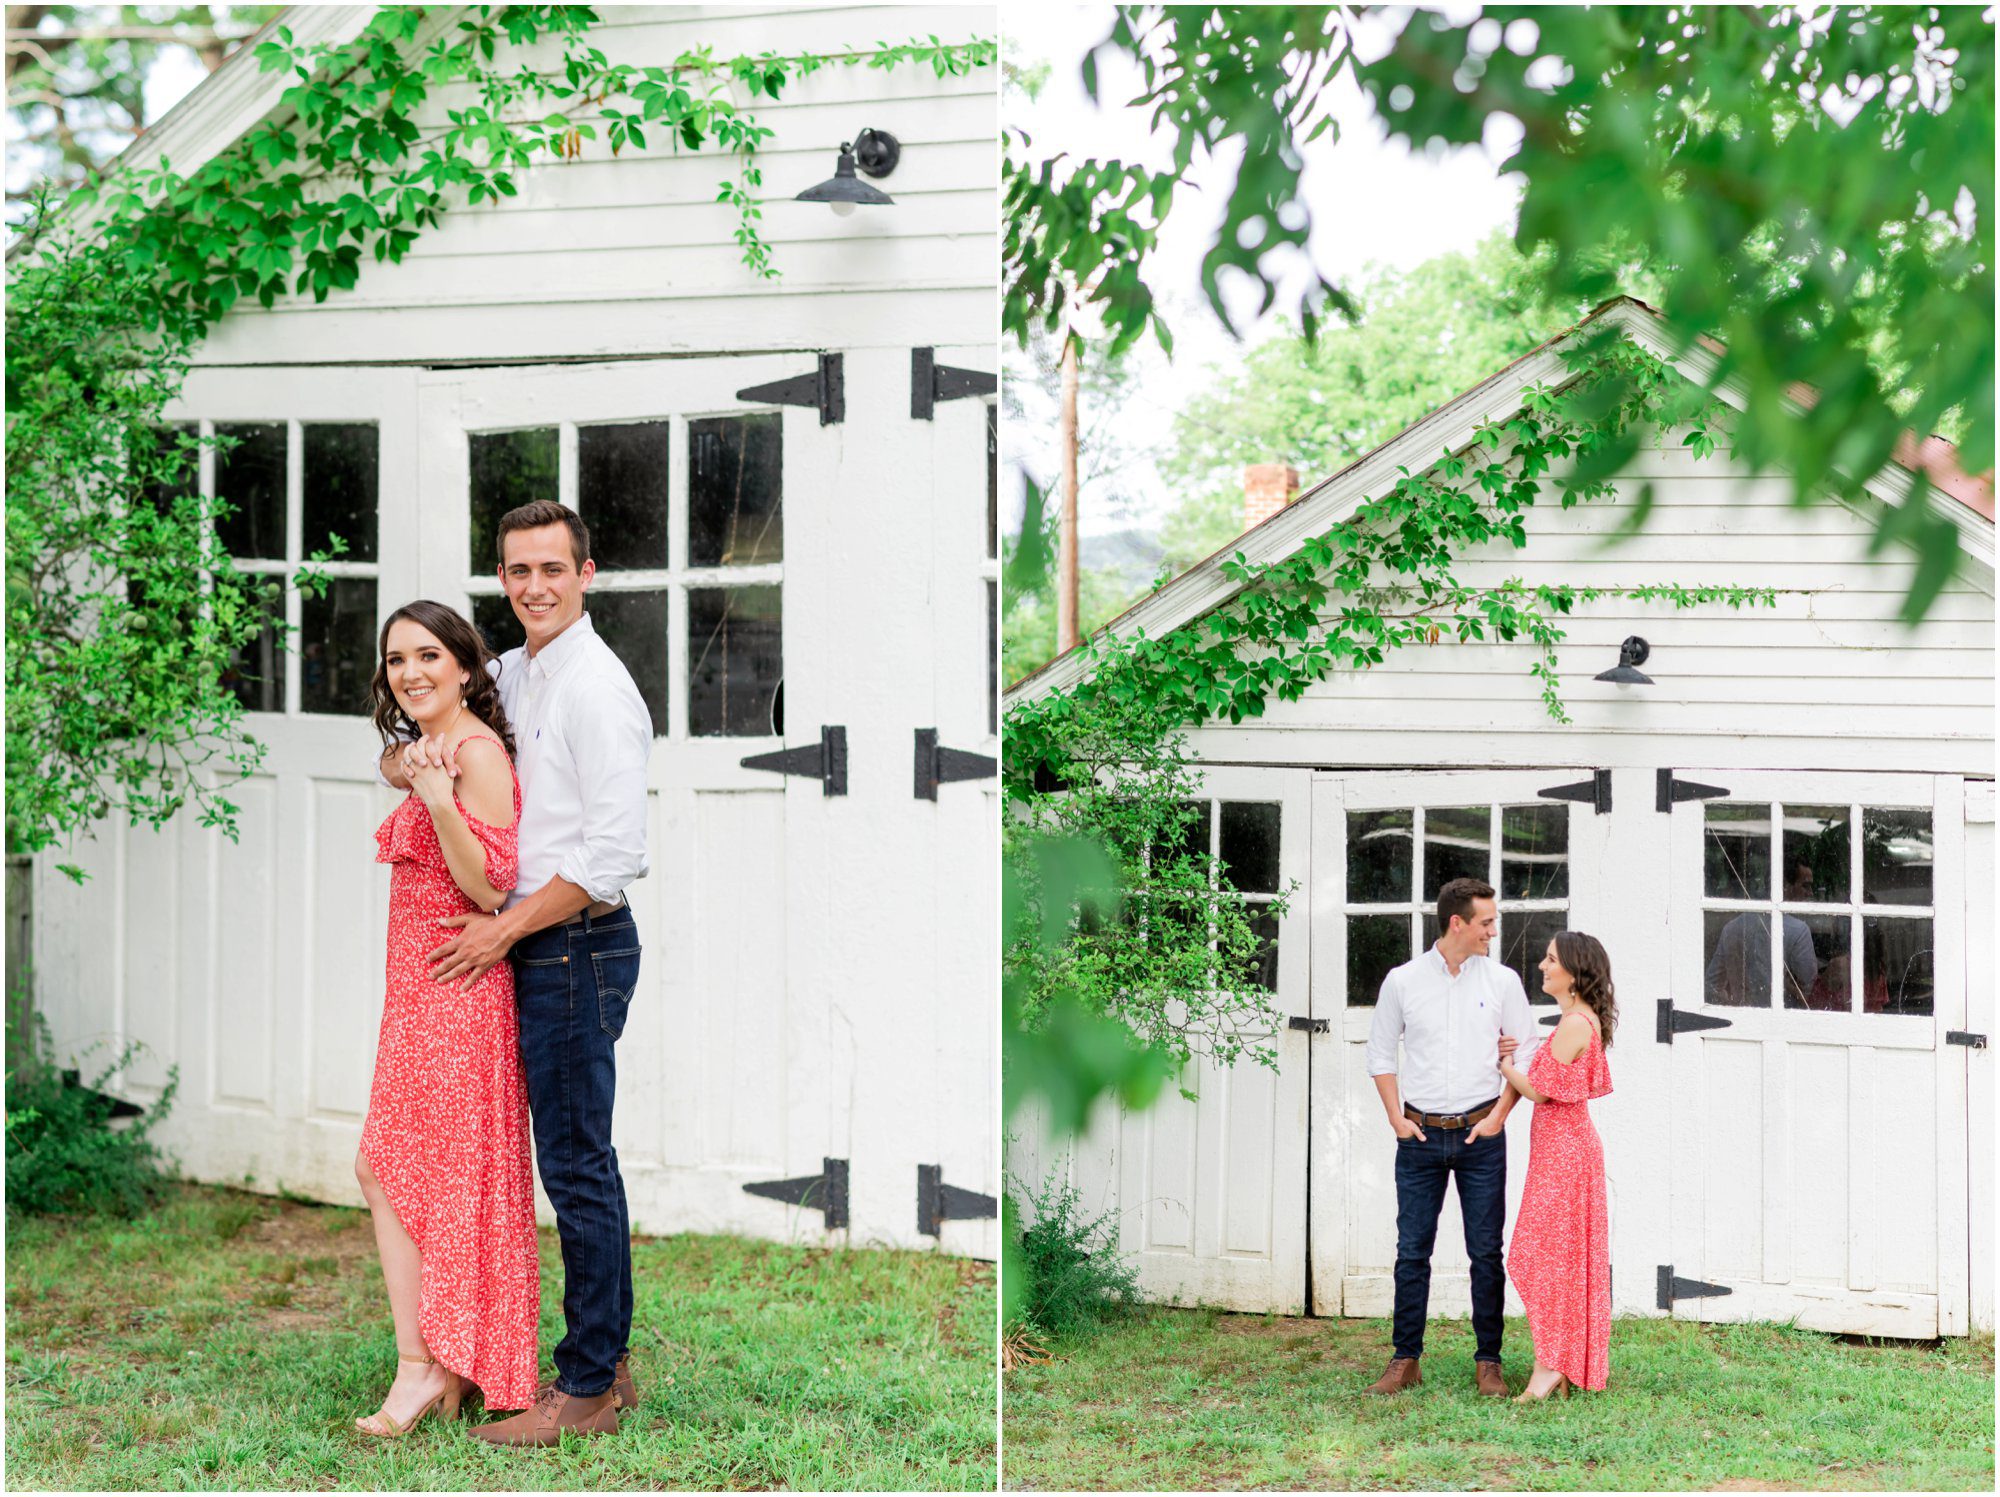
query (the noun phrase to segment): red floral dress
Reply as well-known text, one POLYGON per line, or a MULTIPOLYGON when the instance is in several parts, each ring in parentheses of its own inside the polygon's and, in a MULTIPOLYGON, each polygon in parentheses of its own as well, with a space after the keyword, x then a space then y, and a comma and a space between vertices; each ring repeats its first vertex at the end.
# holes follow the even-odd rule
POLYGON ((1608 1379, 1611 1308, 1607 1186, 1602 1146, 1589 1114, 1588 1101, 1608 1095, 1613 1088, 1601 1041, 1594 1029, 1584 1051, 1567 1064, 1557 1059, 1549 1042, 1539 1045, 1524 1075, 1547 1100, 1533 1105, 1528 1171, 1507 1261, 1508 1274, 1525 1306, 1537 1359, 1585 1389, 1602 1390, 1608 1379))
MULTIPOLYGON (((455 933, 437 920, 478 910, 451 877, 429 810, 413 791, 377 829, 378 861, 392 865, 385 1001, 370 1102, 360 1147, 422 1259, 419 1323, 424 1342, 440 1364, 477 1384, 490 1407, 513 1409, 532 1405, 537 1386, 540 1289, 526 1088, 520 1056, 511 966, 504 960, 489 968, 471 988, 433 982, 425 957, 455 933)), ((515 885, 521 789, 514 779, 514 825, 495 828, 458 807, 485 851, 485 877, 496 890, 515 885)))

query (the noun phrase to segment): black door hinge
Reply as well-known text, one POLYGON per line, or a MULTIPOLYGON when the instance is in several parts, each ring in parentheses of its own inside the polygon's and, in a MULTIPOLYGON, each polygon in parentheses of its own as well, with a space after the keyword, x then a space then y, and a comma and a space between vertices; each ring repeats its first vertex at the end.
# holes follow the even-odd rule
POLYGON ((735 399, 746 403, 796 405, 818 409, 822 426, 844 421, 844 391, 843 356, 839 353, 821 353, 815 372, 737 391, 735 399))
POLYGON ((925 1235, 940 1236, 943 1222, 947 1220, 993 1218, 999 1213, 996 1198, 947 1184, 943 1181, 941 1165, 918 1165, 917 1170, 917 1229, 925 1235))
POLYGON ((1330 1025, 1328 1019, 1303 1016, 1291 1016, 1288 1021, 1288 1027, 1293 1030, 1298 1030, 1316 1034, 1329 1032, 1330 1025))
POLYGON ((937 364, 933 347, 912 349, 911 415, 913 419, 932 420, 936 403, 952 399, 989 395, 997 392, 997 375, 937 364))
POLYGON ((849 1162, 845 1159, 823 1158, 823 1171, 818 1175, 771 1181, 747 1183, 742 1187, 747 1193, 823 1211, 825 1229, 846 1228, 849 1224, 849 1162))
POLYGON ((1705 1298, 1726 1296, 1733 1292, 1730 1288, 1697 1280, 1679 1278, 1674 1275, 1671 1266, 1661 1264, 1657 1269, 1657 1309, 1670 1312, 1675 1300, 1686 1298, 1705 1298))
POLYGON ((1988 1037, 1984 1034, 1956 1031, 1947 1031, 1946 1044, 1981 1050, 1988 1048, 1988 1037))
POLYGON ((1657 1004, 1656 1040, 1661 1043, 1671 1043, 1675 1033, 1700 1031, 1731 1027, 1733 1021, 1717 1017, 1697 1014, 1675 1008, 1670 999, 1660 999, 1657 1004))
POLYGON ((1537 792, 1540 798, 1574 801, 1591 804, 1596 814, 1608 814, 1612 809, 1611 771, 1607 770, 1595 770, 1590 780, 1544 789, 1537 792))
POLYGON ((820 742, 799 747, 744 757, 739 761, 742 767, 791 775, 808 775, 820 778, 825 796, 843 796, 847 794, 847 749, 844 726, 822 726, 820 742))
POLYGON ((991 757, 939 746, 937 729, 915 729, 914 795, 918 798, 935 801, 938 797, 938 785, 946 782, 990 778, 997 775, 997 760, 991 757))
POLYGON ((1674 803, 1719 798, 1731 793, 1726 789, 1690 781, 1676 780, 1673 770, 1663 768, 1657 771, 1656 810, 1663 813, 1670 812, 1674 803))

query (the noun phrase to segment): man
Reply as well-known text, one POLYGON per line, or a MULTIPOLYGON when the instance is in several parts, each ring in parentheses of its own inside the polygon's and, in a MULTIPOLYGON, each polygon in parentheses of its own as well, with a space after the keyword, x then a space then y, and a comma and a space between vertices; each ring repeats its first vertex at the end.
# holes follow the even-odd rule
MULTIPOLYGON (((1721 931, 1705 972, 1706 998, 1711 1005, 1771 1007, 1771 954, 1768 917, 1762 913, 1747 913, 1730 920, 1721 931)), ((1786 987, 1782 1005, 1791 1008, 1824 1006, 1813 997, 1820 969, 1810 926, 1798 915, 1783 913, 1781 921, 1786 987)), ((1812 903, 1817 889, 1811 862, 1794 858, 1784 873, 1783 900, 1788 903, 1812 903)), ((1847 1006, 1846 980, 1843 974, 1836 1001, 1823 1005, 1845 1010, 1847 1006)))
POLYGON ((1481 880, 1460 878, 1444 884, 1436 903, 1440 938, 1431 950, 1389 972, 1380 989, 1366 1050, 1367 1062, 1395 1137, 1398 1220, 1392 1360, 1368 1393, 1389 1396, 1419 1384, 1433 1247, 1447 1185, 1455 1177, 1468 1248, 1475 1347, 1474 1382, 1478 1393, 1497 1397, 1508 1393, 1501 1370, 1504 1283, 1502 1235, 1506 1205, 1506 1149, 1503 1127, 1516 1098, 1498 1071, 1498 1041, 1503 1033, 1525 1043, 1533 1039, 1533 1021, 1520 977, 1487 954, 1498 923, 1494 888, 1481 880))
MULTIPOLYGON (((639 975, 639 940, 623 890, 646 872, 646 769, 653 736, 649 713, 629 673, 595 632, 583 601, 595 573, 584 522, 562 504, 543 500, 508 512, 499 524, 500 578, 527 642, 499 660, 499 692, 514 734, 522 789, 518 882, 500 914, 451 917, 441 923, 463 929, 430 956, 436 981, 470 983, 498 960, 512 956, 521 1045, 540 1177, 557 1216, 564 1266, 565 1335, 554 1351, 557 1373, 532 1409, 471 1431, 483 1441, 514 1446, 555 1445, 563 1431, 613 1433, 619 1411, 637 1405, 628 1356, 633 1297, 627 1203, 611 1139, 616 1043, 639 975)), ((454 774, 453 754, 428 739, 418 749, 454 774)), ((402 788, 393 766, 404 750, 394 745, 383 757, 384 778, 402 788)))

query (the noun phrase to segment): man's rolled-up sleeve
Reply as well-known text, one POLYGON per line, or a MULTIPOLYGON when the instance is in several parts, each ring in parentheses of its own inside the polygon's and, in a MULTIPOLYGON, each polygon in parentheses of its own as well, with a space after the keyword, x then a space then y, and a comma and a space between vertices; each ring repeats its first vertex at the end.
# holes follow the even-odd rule
POLYGON ((1373 1015, 1365 1051, 1368 1073, 1372 1076, 1398 1073, 1398 1052, 1403 1026, 1400 996, 1393 971, 1383 981, 1373 1015))
POLYGON ((582 798, 582 842, 563 858, 558 875, 588 892, 596 902, 613 900, 632 882, 648 873, 646 838, 647 766, 653 740, 651 718, 636 689, 626 680, 617 687, 581 693, 568 734, 582 798))
POLYGON ((1506 975, 1507 991, 1502 995, 1502 1032, 1520 1042, 1512 1062, 1524 1071, 1534 1051, 1542 1041, 1523 984, 1511 968, 1501 968, 1506 975))

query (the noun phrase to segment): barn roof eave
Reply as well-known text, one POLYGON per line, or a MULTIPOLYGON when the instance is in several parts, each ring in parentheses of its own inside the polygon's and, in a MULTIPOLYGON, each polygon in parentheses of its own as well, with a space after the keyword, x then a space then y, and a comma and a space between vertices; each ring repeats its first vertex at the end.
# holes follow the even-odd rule
MULTIPOLYGON (((1242 589, 1220 575, 1220 562, 1241 550, 1253 565, 1284 559, 1309 537, 1340 521, 1403 466, 1423 466, 1434 451, 1462 449, 1482 420, 1512 414, 1526 389, 1562 375, 1561 349, 1599 318, 1610 318, 1645 348, 1693 379, 1704 380, 1713 370, 1718 350, 1699 346, 1681 350, 1659 311, 1635 297, 1619 296, 1597 306, 1573 328, 1555 335, 1471 389, 1444 403, 1369 453, 1303 492, 1293 503, 1144 597, 1079 645, 1018 681, 1003 694, 1003 703, 1031 699, 1073 685, 1088 673, 1088 645, 1100 638, 1142 632, 1156 638, 1225 603, 1242 589)), ((1968 551, 1990 570, 1995 562, 1991 475, 1983 480, 1987 503, 1938 485, 1958 502, 1947 509, 1968 551)), ((1877 499, 1893 504, 1909 494, 1915 467, 1899 449, 1898 462, 1863 486, 1877 499)), ((1740 390, 1726 380, 1715 393, 1739 410, 1744 402, 1740 390)), ((1912 441, 1910 451, 1932 469, 1939 455, 1919 452, 1912 441)))

